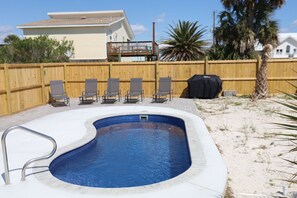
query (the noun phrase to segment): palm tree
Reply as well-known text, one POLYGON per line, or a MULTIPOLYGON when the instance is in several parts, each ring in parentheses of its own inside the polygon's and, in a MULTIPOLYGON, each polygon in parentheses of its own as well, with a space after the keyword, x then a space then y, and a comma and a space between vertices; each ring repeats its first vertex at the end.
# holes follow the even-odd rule
POLYGON ((198 25, 198 21, 194 22, 184 21, 180 21, 175 26, 170 25, 170 29, 168 33, 170 38, 161 43, 166 45, 164 48, 159 51, 161 55, 159 59, 167 61, 185 61, 198 60, 203 58, 205 54, 205 48, 208 43, 202 39, 207 29, 201 27, 201 25, 198 25))
POLYGON ((267 62, 270 57, 271 52, 278 42, 277 31, 278 33, 278 27, 277 22, 271 19, 274 11, 284 5, 285 0, 220 0, 224 6, 229 12, 237 10, 243 6, 245 7, 243 14, 236 17, 241 17, 245 20, 246 28, 250 30, 249 36, 250 44, 250 51, 254 51, 254 47, 257 40, 263 46, 262 57, 262 62, 257 74, 257 78, 256 82, 255 91, 252 96, 254 100, 255 99, 266 98, 268 95, 267 70, 268 70, 267 62))
POLYGON ((218 27, 214 30, 214 34, 216 39, 216 44, 214 47, 219 49, 218 53, 223 55, 222 59, 249 59, 254 58, 254 33, 248 26, 245 15, 246 15, 246 7, 243 3, 239 2, 235 9, 229 10, 224 11, 220 13, 219 18, 220 16, 220 27, 218 27))

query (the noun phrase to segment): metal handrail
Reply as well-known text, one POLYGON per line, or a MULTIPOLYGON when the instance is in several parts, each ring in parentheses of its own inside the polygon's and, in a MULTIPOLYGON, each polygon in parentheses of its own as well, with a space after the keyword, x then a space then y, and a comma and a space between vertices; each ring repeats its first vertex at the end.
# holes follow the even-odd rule
POLYGON ((7 152, 6 141, 6 137, 10 131, 12 131, 16 129, 22 129, 27 132, 29 132, 33 134, 44 138, 49 140, 53 143, 53 147, 52 151, 48 154, 40 157, 31 159, 25 163, 22 169, 22 179, 20 180, 24 181, 26 176, 25 174, 26 168, 32 163, 41 160, 47 159, 53 156, 57 149, 57 145, 55 140, 51 137, 33 130, 25 127, 16 125, 17 126, 13 126, 5 130, 1 137, 2 149, 4 162, 5 174, 5 183, 6 185, 10 184, 10 180, 8 162, 7 152))

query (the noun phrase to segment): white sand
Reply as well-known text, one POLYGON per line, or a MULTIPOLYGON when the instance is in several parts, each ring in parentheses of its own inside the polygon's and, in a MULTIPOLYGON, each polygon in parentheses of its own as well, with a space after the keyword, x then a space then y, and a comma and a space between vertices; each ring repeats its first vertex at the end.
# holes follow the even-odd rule
POLYGON ((297 190, 297 185, 291 185, 283 180, 290 178, 286 172, 297 171, 297 165, 294 170, 290 169, 290 165, 281 158, 286 158, 295 157, 291 155, 293 154, 278 156, 293 147, 288 147, 289 141, 279 141, 274 137, 266 137, 273 133, 286 132, 285 130, 272 123, 277 122, 288 122, 285 118, 280 117, 276 112, 289 112, 287 108, 275 102, 275 100, 280 101, 287 101, 283 98, 277 98, 262 100, 253 103, 249 98, 230 97, 228 98, 220 98, 209 100, 202 100, 200 99, 195 101, 199 112, 219 149, 228 168, 229 181, 228 182, 229 189, 227 194, 236 197, 282 197, 284 187, 287 191, 290 198, 297 190))

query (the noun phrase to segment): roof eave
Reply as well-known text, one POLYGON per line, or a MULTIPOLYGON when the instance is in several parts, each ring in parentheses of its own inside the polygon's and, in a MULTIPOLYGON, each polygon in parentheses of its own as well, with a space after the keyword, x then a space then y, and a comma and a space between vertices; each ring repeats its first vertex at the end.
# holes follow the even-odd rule
POLYGON ((111 25, 109 24, 85 24, 81 25, 47 25, 31 26, 17 26, 18 29, 32 29, 49 28, 58 28, 71 27, 69 28, 74 27, 106 27, 111 25))
POLYGON ((131 40, 135 38, 135 36, 129 22, 127 17, 125 11, 123 11, 124 17, 125 18, 124 22, 128 30, 128 32, 130 36, 131 40))
POLYGON ((86 14, 105 14, 116 13, 120 13, 120 14, 124 13, 124 10, 112 10, 108 11, 95 11, 79 12, 52 12, 46 13, 49 15, 47 16, 63 15, 74 15, 79 14, 77 15, 86 14))

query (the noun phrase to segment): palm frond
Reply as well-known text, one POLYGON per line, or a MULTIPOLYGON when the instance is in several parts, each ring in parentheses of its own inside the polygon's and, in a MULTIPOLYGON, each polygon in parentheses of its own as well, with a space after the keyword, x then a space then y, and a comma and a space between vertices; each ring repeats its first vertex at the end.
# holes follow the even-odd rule
POLYGON ((161 56, 160 56, 162 60, 170 61, 174 60, 175 61, 181 61, 198 60, 203 58, 205 54, 205 48, 209 45, 207 41, 202 39, 202 38, 206 32, 206 29, 202 27, 198 23, 198 21, 194 22, 184 21, 179 21, 177 24, 171 25, 167 33, 169 36, 169 38, 161 43, 169 45, 160 50, 161 56))
MULTIPOLYGON (((287 130, 290 130, 294 132, 290 133, 280 133, 275 135, 277 136, 284 140, 289 141, 292 143, 292 147, 289 151, 289 153, 296 152, 297 152, 297 132, 296 134, 297 128, 297 96, 293 94, 291 94, 285 93, 281 91, 283 93, 287 96, 295 101, 295 103, 293 102, 282 102, 276 101, 277 103, 282 105, 286 107, 291 110, 291 114, 282 113, 278 113, 279 115, 284 117, 288 119, 290 121, 292 121, 292 124, 282 123, 274 123, 276 124, 287 130)), ((288 182, 293 183, 297 183, 297 171, 296 173, 292 174, 292 176, 288 181, 288 182)), ((297 161, 295 160, 287 159, 283 159, 288 162, 293 166, 297 167, 297 161)), ((293 87, 297 88, 296 86, 291 83, 290 83, 293 87)))

